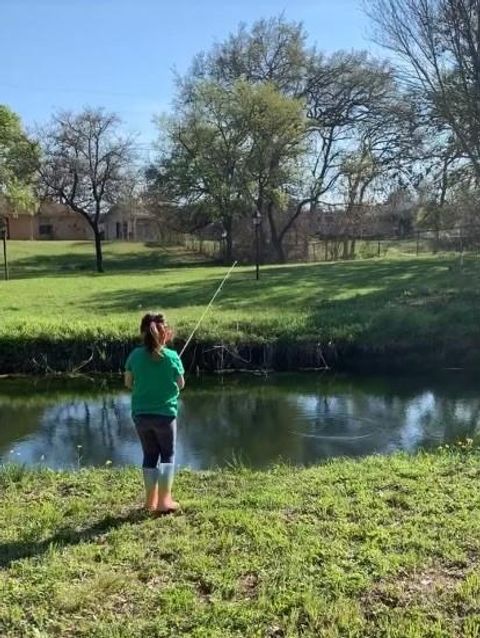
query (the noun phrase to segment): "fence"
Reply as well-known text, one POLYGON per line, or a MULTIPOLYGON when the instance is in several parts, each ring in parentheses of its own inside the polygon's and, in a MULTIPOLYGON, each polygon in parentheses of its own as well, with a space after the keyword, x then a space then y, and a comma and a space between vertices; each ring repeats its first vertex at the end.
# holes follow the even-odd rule
POLYGON ((220 259, 222 255, 222 243, 220 240, 204 239, 190 234, 184 234, 182 237, 182 243, 188 250, 216 259, 220 259))
MULTIPOLYGON (((449 254, 473 254, 480 255, 480 226, 471 226, 443 229, 419 229, 405 237, 391 236, 370 236, 363 234, 355 236, 331 236, 318 238, 300 237, 285 243, 284 249, 288 262, 314 262, 380 258, 400 256, 415 256, 444 253, 449 254)), ((222 259, 225 253, 224 241, 217 239, 207 239, 191 234, 178 235, 179 242, 189 250, 213 259, 222 259)), ((234 255, 242 261, 252 263, 255 259, 253 242, 248 246, 234 242, 234 255)), ((275 261, 275 254, 271 245, 268 243, 262 248, 261 261, 265 263, 275 261)))
POLYGON ((480 255, 480 227, 476 226, 458 228, 434 230, 428 229, 418 230, 406 237, 370 237, 363 235, 356 237, 327 237, 313 240, 309 242, 307 260, 312 262, 325 261, 333 261, 347 259, 364 259, 406 255, 411 256, 445 253, 480 255))

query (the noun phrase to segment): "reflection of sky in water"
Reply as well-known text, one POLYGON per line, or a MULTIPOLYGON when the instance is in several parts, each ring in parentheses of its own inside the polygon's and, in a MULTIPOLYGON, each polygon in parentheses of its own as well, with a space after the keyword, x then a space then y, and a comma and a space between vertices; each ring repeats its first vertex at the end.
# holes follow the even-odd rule
MULTIPOLYGON (((409 451, 475 435, 479 425, 480 401, 476 396, 444 396, 441 391, 421 390, 397 394, 393 383, 382 391, 359 387, 352 382, 336 384, 317 382, 314 390, 304 388, 301 381, 289 385, 261 384, 237 384, 230 392, 227 380, 214 386, 210 383, 207 391, 187 391, 182 398, 179 422, 177 460, 179 465, 201 468, 223 465, 237 459, 254 466, 265 466, 281 458, 292 463, 309 464, 333 456, 358 456, 375 453, 388 453, 401 449, 409 451)), ((101 466, 108 462, 117 465, 141 463, 141 452, 130 415, 130 397, 124 393, 108 393, 84 397, 76 395, 75 390, 49 398, 48 392, 42 392, 37 406, 30 393, 26 404, 18 397, 10 398, 0 382, 0 460, 45 465, 56 468, 89 465, 101 466)))
POLYGON ((401 433, 400 447, 405 450, 410 451, 418 447, 425 435, 425 425, 431 421, 432 415, 435 405, 435 398, 432 393, 427 392, 411 402, 406 409, 405 414, 405 421, 401 433))

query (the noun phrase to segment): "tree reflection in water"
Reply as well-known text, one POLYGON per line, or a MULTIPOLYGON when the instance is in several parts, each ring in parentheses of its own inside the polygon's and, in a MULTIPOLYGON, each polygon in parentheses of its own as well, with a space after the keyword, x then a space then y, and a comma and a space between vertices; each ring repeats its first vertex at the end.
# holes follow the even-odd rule
MULTIPOLYGON (((178 463, 195 468, 222 466, 236 460, 254 467, 263 467, 280 460, 305 465, 336 456, 358 456, 375 453, 388 453, 401 449, 412 451, 476 436, 480 425, 480 401, 473 380, 461 379, 453 383, 451 379, 430 383, 408 379, 358 379, 308 375, 283 375, 264 380, 243 377, 223 380, 210 378, 190 384, 181 401, 178 438, 178 463)), ((108 462, 116 465, 139 464, 141 454, 130 415, 129 397, 114 383, 77 383, 15 381, 1 380, 0 385, 0 460, 34 464, 42 462, 51 467, 101 466, 108 462)))

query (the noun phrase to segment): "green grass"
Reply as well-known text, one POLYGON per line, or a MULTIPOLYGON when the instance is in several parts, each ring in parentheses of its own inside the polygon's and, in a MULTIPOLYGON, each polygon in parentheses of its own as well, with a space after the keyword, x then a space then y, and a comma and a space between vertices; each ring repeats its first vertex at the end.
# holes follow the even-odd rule
POLYGON ((184 507, 182 513, 154 520, 138 510, 143 494, 138 470, 82 470, 76 473, 33 472, 13 467, 0 471, 0 633, 5 638, 71 637, 110 638, 195 636, 208 638, 251 637, 289 638, 304 637, 475 638, 480 633, 480 529, 479 454, 459 447, 430 455, 374 457, 357 462, 340 460, 313 469, 278 467, 264 473, 241 468, 205 473, 181 472, 175 490, 184 507))
MULTIPOLYGON (((470 257, 461 270, 455 257, 397 256, 391 259, 375 259, 362 261, 263 267, 260 283, 255 282, 252 268, 238 267, 226 285, 213 310, 199 332, 199 338, 237 342, 315 339, 326 341, 348 341, 381 347, 385 345, 420 342, 466 341, 478 344, 480 337, 480 260, 470 257)), ((208 264, 200 257, 181 249, 148 247, 140 244, 112 243, 105 245, 106 274, 93 274, 92 246, 85 242, 9 242, 12 281, 1 282, 0 337, 61 339, 68 337, 122 339, 135 335, 139 317, 145 309, 158 308, 166 312, 181 338, 192 328, 225 272, 225 268, 208 264)))

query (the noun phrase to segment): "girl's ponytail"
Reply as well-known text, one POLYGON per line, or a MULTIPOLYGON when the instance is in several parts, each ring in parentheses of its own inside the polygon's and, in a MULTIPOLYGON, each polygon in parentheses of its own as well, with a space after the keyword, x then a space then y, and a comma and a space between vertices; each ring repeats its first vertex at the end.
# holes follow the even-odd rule
POLYGON ((144 346, 153 357, 157 357, 161 356, 163 348, 167 342, 172 338, 172 331, 167 328, 165 318, 163 314, 148 313, 142 318, 141 323, 140 330, 143 337, 144 346))

